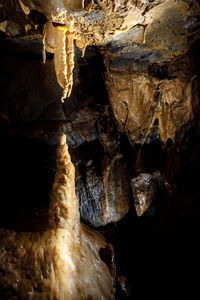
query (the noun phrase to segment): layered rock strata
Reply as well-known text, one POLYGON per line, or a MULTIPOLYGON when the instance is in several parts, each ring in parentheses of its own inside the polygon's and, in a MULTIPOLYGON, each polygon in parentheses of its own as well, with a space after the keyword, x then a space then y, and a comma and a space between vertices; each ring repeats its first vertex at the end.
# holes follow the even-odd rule
POLYGON ((137 177, 132 179, 131 183, 133 192, 134 203, 136 211, 138 216, 142 216, 143 214, 147 214, 151 216, 155 216, 159 211, 159 208, 164 204, 164 200, 166 199, 167 192, 162 179, 160 172, 157 171, 152 174, 146 173, 142 173, 137 177))

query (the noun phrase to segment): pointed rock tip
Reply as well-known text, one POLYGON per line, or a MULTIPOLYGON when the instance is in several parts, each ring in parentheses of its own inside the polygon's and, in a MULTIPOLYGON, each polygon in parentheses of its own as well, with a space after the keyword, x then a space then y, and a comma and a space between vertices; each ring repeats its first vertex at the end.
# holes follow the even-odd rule
POLYGON ((61 133, 59 137, 59 144, 62 145, 66 144, 66 135, 63 133, 61 133))

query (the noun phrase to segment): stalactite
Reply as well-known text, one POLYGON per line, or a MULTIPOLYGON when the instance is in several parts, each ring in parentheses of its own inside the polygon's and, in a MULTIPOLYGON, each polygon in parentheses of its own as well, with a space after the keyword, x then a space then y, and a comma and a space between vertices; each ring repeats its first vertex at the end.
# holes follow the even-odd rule
POLYGON ((133 5, 129 8, 129 1, 116 1, 118 0, 106 1, 97 1, 98 5, 91 1, 82 1, 82 8, 88 11, 89 15, 91 10, 96 9, 96 6, 100 7, 106 14, 105 18, 95 21, 87 21, 81 16, 74 17, 66 10, 59 23, 57 23, 56 28, 49 22, 44 26, 43 39, 43 60, 45 63, 45 47, 47 51, 54 52, 54 64, 58 83, 63 89, 61 100, 63 102, 65 98, 70 96, 73 85, 74 54, 74 43, 82 52, 82 58, 84 55, 87 45, 95 45, 102 44, 107 39, 115 36, 132 28, 138 24, 144 26, 143 43, 145 42, 145 31, 147 25, 143 25, 144 18, 138 10, 133 5), (123 7, 123 16, 120 16, 120 7, 123 7), (55 40, 55 45, 51 42, 55 40))
POLYGON ((66 96, 68 92, 68 87, 67 74, 68 72, 67 67, 68 69, 67 60, 66 33, 67 29, 61 30, 57 29, 56 37, 56 41, 54 57, 54 63, 55 71, 57 79, 58 82, 63 89, 63 92, 61 100, 63 103, 63 100, 66 96))
POLYGON ((55 71, 58 83, 63 89, 62 97, 60 98, 62 103, 66 97, 70 97, 73 85, 74 56, 74 43, 77 42, 76 45, 82 52, 82 58, 84 55, 87 44, 77 38, 75 32, 69 29, 65 26, 60 26, 54 27, 51 22, 47 22, 44 26, 43 35, 43 49, 42 53, 43 57, 43 63, 47 62, 46 61, 46 50, 49 52, 54 53, 54 63, 55 71))

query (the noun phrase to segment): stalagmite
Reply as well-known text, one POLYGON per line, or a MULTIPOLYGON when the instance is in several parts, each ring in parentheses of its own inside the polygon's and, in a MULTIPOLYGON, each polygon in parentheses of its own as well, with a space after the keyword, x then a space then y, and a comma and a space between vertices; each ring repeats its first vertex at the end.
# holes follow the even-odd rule
POLYGON ((3 229, 0 230, 0 299, 62 299, 72 300, 85 299, 114 299, 114 294, 113 279, 109 270, 105 263, 100 259, 100 248, 110 247, 106 243, 103 237, 84 225, 80 223, 78 205, 78 201, 75 194, 75 170, 70 158, 65 140, 66 140, 64 133, 60 138, 57 153, 57 170, 51 195, 51 201, 49 211, 49 227, 43 232, 19 232, 3 229))

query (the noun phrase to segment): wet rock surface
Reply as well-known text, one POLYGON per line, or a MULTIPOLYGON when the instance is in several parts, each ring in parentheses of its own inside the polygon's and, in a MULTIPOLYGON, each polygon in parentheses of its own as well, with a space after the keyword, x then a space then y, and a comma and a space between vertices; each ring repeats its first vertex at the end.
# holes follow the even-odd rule
POLYGON ((153 8, 147 13, 146 18, 150 22, 146 28, 145 35, 145 41, 142 43, 144 36, 144 27, 138 26, 121 35, 115 40, 110 42, 107 46, 107 50, 103 50, 104 60, 107 67, 106 80, 110 103, 115 117, 124 130, 131 143, 143 143, 148 140, 148 135, 153 133, 160 136, 161 139, 165 144, 168 138, 179 143, 187 131, 187 124, 194 122, 197 111, 198 101, 194 95, 194 91, 199 83, 199 70, 196 64, 198 53, 199 45, 198 41, 199 37, 199 11, 193 2, 189 7, 185 1, 165 1, 165 2, 153 8))
POLYGON ((132 187, 134 202, 135 207, 137 215, 140 216, 144 214, 145 213, 151 216, 154 216, 162 205, 167 195, 166 187, 164 185, 160 172, 157 171, 152 174, 146 173, 142 173, 137 177, 132 179, 131 183, 132 187))
MULTIPOLYGON (((0 0, 0 28, 4 31, 0 35, 1 68, 0 75, 0 134, 2 143, 0 148, 1 184, 2 198, 0 216, 1 228, 31 231, 41 231, 46 227, 49 196, 55 170, 55 151, 58 135, 62 132, 66 133, 71 157, 76 169, 76 193, 79 199, 79 207, 82 221, 99 230, 114 246, 117 265, 116 274, 116 299, 129 299, 158 298, 187 295, 189 299, 195 298, 198 291, 197 273, 199 268, 199 247, 198 243, 200 206, 199 175, 200 171, 199 114, 199 76, 200 72, 199 57, 200 37, 199 32, 200 14, 198 1, 131 1, 136 8, 136 22, 133 27, 105 40, 100 38, 97 46, 87 47, 83 59, 79 49, 75 48, 74 84, 70 98, 63 103, 59 102, 62 92, 55 75, 52 53, 47 53, 46 65, 42 64, 42 30, 46 19, 44 11, 45 1, 36 1, 42 4, 41 8, 33 11, 25 17, 16 1, 12 1, 11 7, 3 8, 0 0), (11 14, 17 3, 19 10, 13 20, 11 14), (131 184, 134 192, 132 197, 131 184)), ((103 17, 112 6, 104 7, 106 2, 94 1, 90 21, 103 17)), ((54 8, 58 2, 54 0, 53 17, 48 15, 49 19, 57 18, 54 8)), ((87 1, 85 9, 89 9, 90 1, 87 1)))

